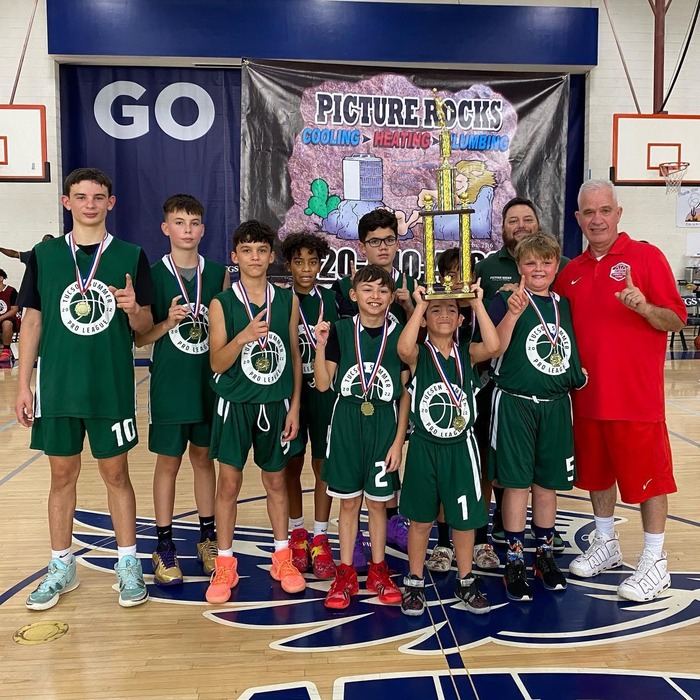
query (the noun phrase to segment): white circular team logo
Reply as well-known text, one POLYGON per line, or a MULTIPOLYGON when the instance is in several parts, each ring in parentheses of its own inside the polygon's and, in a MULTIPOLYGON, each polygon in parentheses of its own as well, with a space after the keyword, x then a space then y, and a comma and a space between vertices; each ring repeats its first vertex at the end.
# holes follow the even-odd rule
MULTIPOLYGON (((527 357, 533 367, 545 374, 555 376, 565 373, 570 366, 571 348, 571 341, 564 329, 560 327, 557 342, 554 348, 539 323, 527 336, 525 347, 527 357)), ((555 324, 547 324, 551 335, 555 332, 555 324)))
POLYGON ((72 332, 78 335, 88 336, 95 335, 105 330, 109 325, 114 316, 116 309, 116 301, 108 286, 94 278, 84 294, 80 292, 77 282, 72 283, 63 292, 60 299, 60 314, 63 324, 72 332))
MULTIPOLYGON (((201 304, 198 316, 195 320, 194 315, 190 315, 181 321, 179 325, 169 331, 169 337, 171 341, 178 349, 187 354, 200 355, 208 351, 209 347, 209 331, 208 308, 201 304)), ((192 311, 194 311, 194 304, 190 304, 192 311)))
POLYGON ((0 300, 0 315, 4 314, 8 309, 8 307, 5 301, 1 299, 0 300))
POLYGON ((287 363, 286 349, 279 335, 271 331, 267 335, 267 342, 263 350, 257 341, 244 345, 241 355, 241 367, 246 377, 256 384, 265 385, 272 385, 280 378, 287 363))
MULTIPOLYGON (((394 386, 391 377, 386 369, 382 366, 380 366, 367 398, 370 400, 379 400, 387 402, 391 401, 394 393, 394 386)), ((341 395, 360 399, 364 398, 357 365, 355 365, 346 372, 341 381, 340 390, 341 395)), ((364 367, 365 374, 368 378, 374 368, 373 362, 365 362, 364 367)))
POLYGON ((302 371, 304 375, 314 374, 314 354, 313 347, 306 335, 305 325, 301 324, 298 327, 298 337, 302 362, 302 371))
POLYGON ((430 434, 440 438, 454 438, 464 433, 471 420, 469 402, 459 386, 452 384, 455 395, 462 391, 459 414, 445 389, 442 382, 436 382, 428 387, 424 392, 419 403, 418 412, 425 428, 430 434), (460 414, 465 421, 457 421, 458 427, 453 426, 455 419, 460 414))

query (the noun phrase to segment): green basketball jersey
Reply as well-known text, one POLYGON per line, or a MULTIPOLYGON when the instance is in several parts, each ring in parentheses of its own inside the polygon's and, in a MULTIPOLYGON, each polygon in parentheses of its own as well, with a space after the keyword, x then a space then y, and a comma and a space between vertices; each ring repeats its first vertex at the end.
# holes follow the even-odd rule
POLYGON ((476 379, 471 364, 468 344, 456 346, 460 357, 464 375, 460 384, 456 359, 452 353, 447 360, 438 352, 438 358, 455 395, 459 402, 459 409, 455 405, 434 363, 431 353, 427 346, 420 344, 415 373, 407 390, 411 396, 410 417, 416 433, 427 439, 437 441, 460 442, 464 440, 476 417, 476 406, 475 395, 476 379))
MULTIPOLYGON (((291 397, 294 385, 293 370, 288 350, 290 346, 289 324, 293 305, 293 293, 288 289, 284 289, 268 283, 267 288, 270 296, 271 316, 266 345, 262 348, 258 341, 246 344, 232 366, 224 374, 214 374, 211 385, 216 394, 234 403, 268 403, 277 402, 291 397)), ((251 323, 238 282, 233 287, 214 297, 222 304, 228 343, 251 323)), ((251 312, 255 317, 264 307, 251 304, 251 312)))
MULTIPOLYGON (((333 382, 333 388, 343 399, 359 405, 364 400, 355 347, 355 321, 356 317, 339 320, 336 324, 340 350, 340 359, 333 382)), ((398 356, 397 343, 403 326, 388 320, 388 334, 384 353, 375 379, 366 398, 375 404, 390 403, 399 399, 402 393, 401 374, 401 361, 398 356)), ((360 347, 366 378, 372 374, 382 339, 381 334, 373 339, 363 328, 360 333, 360 347)))
MULTIPOLYGON (((402 288, 404 277, 406 278, 406 285, 408 290, 411 295, 411 300, 413 304, 412 294, 415 290, 416 282, 414 278, 401 272, 394 268, 392 274, 395 284, 396 289, 402 288)), ((393 301, 389 310, 389 316, 392 321, 404 325, 407 320, 406 313, 402 306, 397 302, 393 301)), ((357 304, 350 299, 349 293, 352 286, 350 277, 346 277, 339 280, 339 287, 343 295, 353 307, 356 314, 358 310, 357 304)))
MULTIPOLYGON (((213 412, 214 396, 209 385, 212 374, 209 359, 209 331, 208 308, 212 298, 221 292, 227 271, 227 267, 199 256, 199 268, 201 275, 201 293, 200 306, 197 319, 191 314, 153 344, 150 366, 150 422, 183 424, 210 421, 213 412)), ((169 256, 165 256, 151 267, 156 302, 152 308, 154 323, 159 323, 167 319, 173 297, 181 293, 169 256)), ((197 275, 190 280, 181 279, 193 310, 197 299, 197 275)), ((187 303, 182 296, 178 303, 187 303)))
POLYGON ((318 320, 321 300, 323 301, 323 319, 333 324, 338 320, 335 297, 332 291, 317 284, 316 291, 306 295, 298 295, 300 303, 300 321, 298 329, 298 333, 302 362, 302 369, 305 382, 311 387, 315 386, 313 379, 315 356, 315 348, 308 336, 312 331, 318 320))
MULTIPOLYGON (((36 417, 106 418, 117 419, 133 415, 135 405, 132 332, 125 312, 117 308, 116 301, 109 287, 124 288, 126 273, 135 281, 141 249, 137 246, 117 239, 108 234, 94 278, 84 294, 80 292, 68 236, 42 242, 35 247, 37 263, 37 285, 41 300, 41 337, 38 356, 36 391, 36 417)), ((88 275, 94 257, 77 248, 76 259, 83 277, 88 275)))
MULTIPOLYGON (((572 324, 569 302, 555 294, 560 316, 560 329, 554 347, 550 341, 535 310, 530 303, 515 324, 509 346, 504 355, 492 361, 491 375, 498 387, 510 393, 541 398, 557 398, 573 389, 585 385, 572 324)), ((551 335, 555 329, 555 307, 550 297, 531 295, 548 326, 551 335)), ((500 292, 506 301, 511 292, 500 292)))

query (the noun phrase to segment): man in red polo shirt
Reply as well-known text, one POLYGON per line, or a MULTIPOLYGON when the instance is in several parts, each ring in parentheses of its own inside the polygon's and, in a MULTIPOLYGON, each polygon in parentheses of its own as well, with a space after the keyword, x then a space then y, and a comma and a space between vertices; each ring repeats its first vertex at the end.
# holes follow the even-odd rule
POLYGON ((672 471, 671 453, 665 419, 663 370, 667 332, 680 330, 686 324, 686 309, 680 297, 672 271, 663 253, 653 245, 636 241, 617 229, 622 214, 612 182, 591 179, 580 187, 576 217, 589 246, 565 267, 556 280, 554 291, 569 299, 582 364, 589 372, 589 383, 573 395, 575 450, 578 487, 589 490, 596 522, 588 550, 573 561, 568 570, 577 576, 590 577, 622 564, 622 556, 614 526, 614 511, 618 488, 625 503, 640 503, 645 545, 634 574, 619 584, 618 596, 633 601, 650 601, 671 585, 663 546, 668 494, 677 491, 672 471))

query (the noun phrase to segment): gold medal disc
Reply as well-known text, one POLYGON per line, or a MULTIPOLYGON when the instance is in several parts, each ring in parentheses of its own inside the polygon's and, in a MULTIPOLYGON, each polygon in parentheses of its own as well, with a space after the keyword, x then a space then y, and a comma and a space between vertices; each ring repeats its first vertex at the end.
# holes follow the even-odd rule
POLYGON ((89 315, 91 311, 91 307, 89 303, 84 299, 75 304, 75 312, 78 317, 84 317, 89 315))
POLYGON ((200 328, 194 327, 190 329, 189 334, 189 339, 195 341, 199 340, 202 336, 202 332, 200 328))
POLYGON ((257 358, 254 365, 256 370, 263 372, 268 372, 271 364, 269 358, 262 356, 257 358))
POLYGON ((561 366, 562 362, 562 357, 560 354, 556 353, 552 353, 550 356, 549 360, 551 365, 555 367, 557 367, 561 366))
POLYGON ((458 431, 462 431, 466 426, 467 420, 461 415, 457 415, 453 420, 452 425, 454 429, 458 431))
POLYGON ((360 408, 362 415, 366 416, 370 416, 374 414, 375 409, 373 405, 370 401, 363 401, 360 408))

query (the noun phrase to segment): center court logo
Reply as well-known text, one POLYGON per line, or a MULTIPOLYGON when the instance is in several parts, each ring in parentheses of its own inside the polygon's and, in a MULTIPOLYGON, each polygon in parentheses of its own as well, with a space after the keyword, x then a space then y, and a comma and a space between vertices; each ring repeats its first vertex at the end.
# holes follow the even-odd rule
MULTIPOLYGON (((192 314, 187 317, 177 326, 169 331, 169 337, 171 341, 178 349, 187 354, 196 355, 200 355, 208 351, 209 347, 209 331, 208 308, 201 304, 197 318, 192 314)), ((190 304, 192 311, 194 311, 194 304, 190 304)))
POLYGON ((442 438, 451 438, 456 437, 465 431, 470 422, 470 407, 466 396, 459 386, 452 385, 455 395, 462 394, 460 404, 460 413, 465 419, 463 426, 457 430, 452 424, 457 413, 456 408, 452 402, 450 396, 444 391, 442 382, 437 382, 428 387, 420 398, 418 412, 427 431, 432 435, 442 438))
POLYGON ((108 286, 94 278, 84 294, 80 292, 77 282, 72 283, 63 292, 60 299, 60 315, 64 326, 77 335, 90 336, 95 335, 105 330, 109 325, 116 311, 116 301, 108 286))
MULTIPOLYGON (((317 581, 308 573, 306 592, 291 597, 268 576, 273 536, 269 528, 237 526, 233 545, 241 581, 233 591, 230 603, 220 608, 205 607, 204 615, 214 622, 236 628, 231 632, 241 636, 248 629, 265 629, 276 636, 270 648, 291 652, 329 652, 392 643, 404 654, 439 655, 461 651, 490 642, 527 648, 577 648, 652 635, 700 622, 700 572, 672 572, 672 586, 655 600, 641 605, 619 599, 616 586, 634 570, 628 564, 590 579, 569 578, 568 590, 559 594, 546 591, 535 581, 533 601, 526 606, 507 601, 502 581, 502 571, 479 572, 493 610, 475 621, 454 595, 456 569, 445 574, 428 576, 425 592, 431 616, 407 617, 395 606, 380 605, 375 595, 366 591, 361 575, 359 593, 344 612, 327 610, 323 604, 330 581, 317 581), (450 630, 450 639, 443 636, 442 630, 450 630)), ((173 531, 186 583, 176 589, 149 585, 150 596, 164 602, 202 606, 209 581, 196 559, 196 544, 200 535, 195 512, 174 520, 173 531)), ((79 557, 80 564, 103 571, 111 579, 117 551, 108 514, 77 510, 75 542, 91 550, 90 556, 79 557)), ((560 509, 556 525, 567 546, 558 563, 564 572, 573 558, 588 547, 588 539, 595 526, 591 516, 560 509)), ((150 518, 138 518, 138 542, 147 583, 152 583, 150 555, 155 537, 155 521, 150 518)), ((387 562, 397 581, 407 569, 407 556, 388 545, 387 562)), ((526 557, 533 557, 534 541, 526 540, 526 557)), ((337 535, 330 538, 336 560, 338 555, 337 535)), ((695 530, 699 523, 680 521, 695 530)))
POLYGON ((267 337, 267 342, 263 350, 257 341, 244 345, 241 355, 241 367, 246 377, 256 384, 265 385, 272 385, 280 378, 287 363, 286 352, 284 345, 279 335, 269 330, 267 337))
MULTIPOLYGON (((527 335, 525 346, 526 354, 532 366, 544 374, 555 376, 563 374, 569 368, 571 353, 571 341, 565 330, 560 327, 556 345, 554 348, 539 324, 527 335), (552 362, 552 358, 557 355, 559 356, 557 363, 552 362)), ((550 334, 555 333, 555 324, 547 324, 550 334)))

